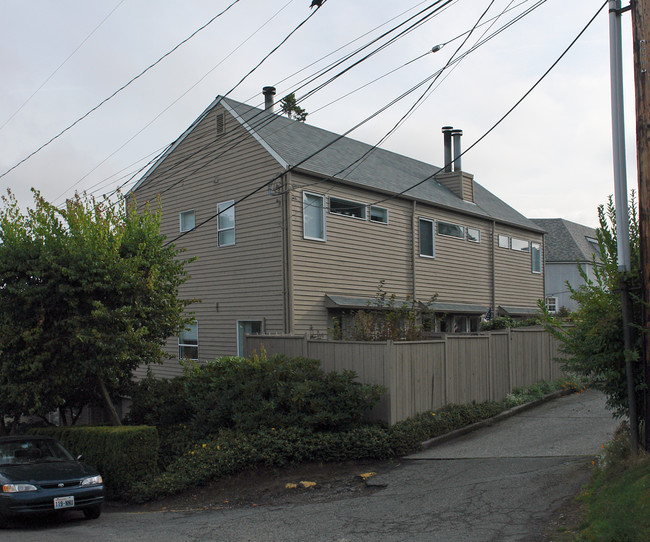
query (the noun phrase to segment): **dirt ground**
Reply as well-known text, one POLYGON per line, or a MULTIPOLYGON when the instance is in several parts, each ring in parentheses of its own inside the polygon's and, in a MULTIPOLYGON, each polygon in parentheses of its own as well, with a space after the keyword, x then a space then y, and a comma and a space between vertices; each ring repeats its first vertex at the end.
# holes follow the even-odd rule
POLYGON ((364 461, 358 462, 324 463, 303 464, 275 469, 262 468, 222 478, 205 486, 199 487, 181 494, 141 505, 127 505, 117 502, 105 502, 104 512, 184 511, 256 506, 326 502, 334 500, 364 496, 381 489, 366 486, 364 477, 372 473, 379 474, 395 468, 399 468, 400 461, 364 461))

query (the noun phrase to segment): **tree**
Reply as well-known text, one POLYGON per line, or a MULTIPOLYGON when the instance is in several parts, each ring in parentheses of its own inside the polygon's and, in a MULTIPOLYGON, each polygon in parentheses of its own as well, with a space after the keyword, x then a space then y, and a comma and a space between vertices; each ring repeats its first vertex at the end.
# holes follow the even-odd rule
POLYGON ((629 352, 624 350, 620 286, 621 275, 618 269, 615 207, 611 196, 606 207, 601 205, 598 209, 599 225, 597 232, 601 262, 595 268, 593 280, 580 268, 585 284, 575 289, 567 283, 571 293, 571 297, 579 303, 579 307, 571 316, 570 325, 564 326, 564 322, 550 316, 541 302, 540 307, 545 313, 547 328, 561 340, 561 349, 565 356, 564 365, 565 369, 591 378, 595 386, 606 394, 608 407, 619 417, 627 416, 629 409, 626 381, 625 364, 626 359, 632 360, 636 395, 637 412, 643 417, 641 408, 644 388, 643 367, 638 361, 642 345, 641 327, 643 302, 638 295, 640 291, 640 253, 638 216, 635 197, 633 193, 630 205, 630 237, 631 269, 627 277, 632 299, 632 348, 629 352))
POLYGON ((282 113, 286 115, 290 118, 301 122, 305 122, 308 114, 305 110, 298 105, 296 100, 295 93, 291 93, 283 98, 281 101, 281 109, 282 113))
POLYGON ((178 300, 178 288, 186 279, 184 268, 187 260, 178 259, 175 247, 166 245, 159 231, 160 214, 148 208, 139 213, 120 196, 117 204, 77 194, 60 210, 44 200, 38 192, 34 191, 35 207, 23 214, 11 192, 2 198, 3 208, 0 212, 0 412, 16 422, 24 414, 43 416, 57 409, 64 412, 90 404, 105 404, 114 425, 120 423, 113 401, 125 390, 138 366, 161 362, 164 356, 162 347, 167 337, 174 335, 193 320, 184 310, 191 300, 178 300))

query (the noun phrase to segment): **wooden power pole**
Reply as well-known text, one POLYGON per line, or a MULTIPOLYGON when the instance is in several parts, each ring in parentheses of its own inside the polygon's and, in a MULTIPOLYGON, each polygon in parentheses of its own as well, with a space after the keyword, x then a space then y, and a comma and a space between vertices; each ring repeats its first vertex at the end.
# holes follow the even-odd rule
MULTIPOLYGON (((645 382, 650 385, 650 304, 650 235, 650 87, 648 67, 650 48, 650 0, 631 0, 633 33, 634 70, 635 90, 637 159, 639 209, 641 266, 644 307, 644 359, 645 382)), ((648 425, 650 414, 650 391, 646 390, 645 397, 645 414, 646 426, 644 448, 650 452, 650 431, 648 425)))

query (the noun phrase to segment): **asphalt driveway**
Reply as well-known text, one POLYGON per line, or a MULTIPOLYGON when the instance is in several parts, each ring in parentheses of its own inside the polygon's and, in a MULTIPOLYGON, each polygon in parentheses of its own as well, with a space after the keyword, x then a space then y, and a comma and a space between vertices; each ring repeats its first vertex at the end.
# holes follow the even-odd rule
POLYGON ((157 541, 374 541, 539 541, 562 505, 578 492, 589 476, 588 466, 614 432, 617 423, 605 409, 603 396, 593 390, 560 398, 409 457, 399 468, 370 479, 369 484, 381 489, 362 497, 321 503, 188 512, 122 513, 106 514, 94 522, 75 518, 59 523, 21 524, 0 534, 0 538, 34 541, 157 541))

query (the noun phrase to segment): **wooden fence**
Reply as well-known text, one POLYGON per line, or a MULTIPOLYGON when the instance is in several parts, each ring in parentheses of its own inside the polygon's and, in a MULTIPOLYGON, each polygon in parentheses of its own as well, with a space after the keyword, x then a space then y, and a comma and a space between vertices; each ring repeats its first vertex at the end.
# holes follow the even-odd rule
POLYGON ((380 403, 372 410, 371 417, 392 424, 421 412, 433 410, 450 403, 458 404, 491 400, 503 400, 514 388, 532 385, 538 382, 562 378, 562 371, 555 360, 560 355, 558 341, 541 327, 525 327, 469 335, 447 334, 436 340, 417 342, 361 342, 333 341, 286 335, 246 336, 246 356, 264 349, 269 354, 284 354, 289 357, 301 356, 320 360, 323 370, 340 372, 347 369, 355 372, 362 383, 383 385, 387 390, 380 403))

